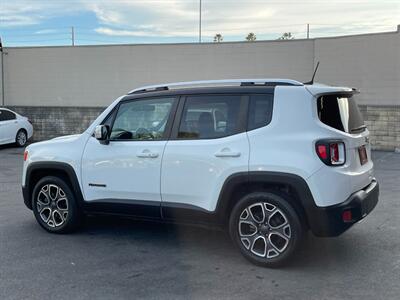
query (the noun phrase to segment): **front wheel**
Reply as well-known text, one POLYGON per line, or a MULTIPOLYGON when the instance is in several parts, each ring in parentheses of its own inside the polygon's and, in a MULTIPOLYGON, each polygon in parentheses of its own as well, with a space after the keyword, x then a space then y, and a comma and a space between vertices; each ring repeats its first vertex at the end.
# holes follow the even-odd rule
POLYGON ((282 265, 293 253, 298 246, 304 231, 297 213, 291 205, 287 196, 278 192, 270 191, 272 192, 257 192, 249 194, 240 199, 232 211, 230 218, 229 227, 231 238, 237 245, 242 253, 247 259, 256 264, 267 267, 276 267, 282 265))
POLYGON ((53 233, 65 233, 73 231, 80 225, 82 217, 77 205, 75 197, 69 186, 63 179, 53 176, 49 176, 41 179, 35 186, 33 191, 32 208, 36 219, 41 226, 46 230, 53 233))

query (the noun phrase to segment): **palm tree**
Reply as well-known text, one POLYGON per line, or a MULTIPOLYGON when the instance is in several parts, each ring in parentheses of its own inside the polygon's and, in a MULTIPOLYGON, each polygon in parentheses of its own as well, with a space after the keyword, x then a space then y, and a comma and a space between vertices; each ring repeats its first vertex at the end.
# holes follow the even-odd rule
POLYGON ((290 33, 292 32, 284 32, 282 36, 277 39, 280 40, 289 40, 294 39, 294 36, 290 33))
POLYGON ((256 35, 252 32, 251 32, 246 36, 246 40, 249 42, 257 41, 256 40, 256 35))
POLYGON ((218 42, 218 43, 223 41, 223 37, 222 34, 219 33, 215 35, 214 38, 214 42, 218 42))

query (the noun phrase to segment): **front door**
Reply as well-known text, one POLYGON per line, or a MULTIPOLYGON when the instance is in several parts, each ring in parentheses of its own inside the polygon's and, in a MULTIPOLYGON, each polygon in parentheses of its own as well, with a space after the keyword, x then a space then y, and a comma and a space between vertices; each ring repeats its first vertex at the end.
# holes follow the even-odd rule
POLYGON ((141 215, 145 212, 150 217, 160 217, 160 171, 162 158, 167 139, 169 125, 171 121, 171 113, 174 109, 177 101, 174 97, 126 100, 121 103, 105 122, 110 125, 110 141, 108 145, 102 144, 93 137, 89 139, 84 151, 82 165, 82 179, 85 201, 95 203, 110 203, 115 208, 120 204, 124 206, 131 205, 136 206, 134 213, 141 215))

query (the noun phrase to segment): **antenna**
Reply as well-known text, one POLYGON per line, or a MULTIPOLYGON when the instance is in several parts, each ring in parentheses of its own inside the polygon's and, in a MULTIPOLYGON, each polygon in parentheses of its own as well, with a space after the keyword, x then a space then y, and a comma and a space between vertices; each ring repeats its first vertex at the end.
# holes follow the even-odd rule
POLYGON ((306 85, 312 85, 314 83, 314 79, 319 66, 319 61, 318 61, 312 77, 311 81, 303 83, 306 85))

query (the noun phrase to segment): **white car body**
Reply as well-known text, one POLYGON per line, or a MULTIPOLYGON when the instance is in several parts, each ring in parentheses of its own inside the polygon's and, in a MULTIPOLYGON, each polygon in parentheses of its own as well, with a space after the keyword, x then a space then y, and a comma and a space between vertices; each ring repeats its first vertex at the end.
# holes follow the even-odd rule
POLYGON ((4 108, 0 108, 0 145, 14 143, 16 142, 17 133, 21 130, 24 130, 26 133, 27 139, 31 138, 33 134, 33 129, 32 125, 27 118, 16 113, 8 109, 4 108), (8 117, 4 120, 2 120, 1 114, 11 116, 11 118, 8 117))
MULTIPOLYGON (((192 140, 182 140, 170 139, 155 141, 112 141, 107 145, 100 143, 94 136, 95 128, 124 100, 123 96, 114 101, 93 123, 84 133, 32 144, 27 148, 28 156, 23 168, 22 184, 25 189, 27 185, 27 170, 32 164, 39 165, 43 163, 62 163, 70 166, 75 174, 85 204, 102 202, 106 199, 110 202, 129 204, 139 200, 143 203, 155 203, 162 207, 178 206, 196 209, 207 214, 212 214, 217 211, 222 192, 227 181, 235 174, 251 174, 256 176, 264 172, 271 174, 280 173, 304 181, 310 190, 313 201, 312 205, 314 210, 320 210, 344 203, 350 197, 374 182, 370 146, 368 139, 369 133, 367 129, 357 134, 352 134, 338 130, 326 125, 319 120, 316 101, 319 96, 332 94, 353 93, 353 89, 318 85, 306 85, 293 81, 288 81, 289 85, 277 84, 274 88, 273 110, 271 122, 263 127, 220 138, 192 140), (330 166, 323 163, 315 152, 316 142, 321 139, 339 139, 345 144, 346 160, 342 166, 330 166), (361 165, 358 153, 359 146, 365 146, 369 161, 361 165)), ((137 97, 146 96, 146 92, 141 93, 138 88, 137 97)), ((316 235, 325 235, 314 228, 316 235)), ((313 224, 311 211, 308 222, 313 224)), ((269 80, 276 83, 285 81, 269 80)), ((173 94, 174 90, 169 90, 168 94, 173 94)), ((199 84, 206 86, 205 81, 199 84)))

